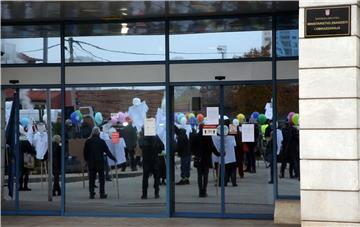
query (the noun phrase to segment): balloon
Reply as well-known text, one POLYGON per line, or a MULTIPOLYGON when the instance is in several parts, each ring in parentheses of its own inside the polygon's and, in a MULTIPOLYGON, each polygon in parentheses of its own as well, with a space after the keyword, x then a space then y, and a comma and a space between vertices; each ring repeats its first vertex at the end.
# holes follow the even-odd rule
POLYGON ((70 116, 70 119, 73 124, 78 124, 80 121, 80 119, 78 114, 75 110, 70 116))
POLYGON ((117 117, 119 122, 123 123, 124 121, 125 123, 126 114, 122 112, 118 112, 117 117))
MULTIPOLYGON (((224 125, 224 133, 225 137, 227 134, 228 136, 229 130, 228 126, 224 125)), ((220 124, 217 128, 217 131, 218 135, 221 135, 221 128, 220 124)))
POLYGON ((189 115, 191 114, 188 112, 185 114, 186 119, 190 119, 189 115))
POLYGON ((188 116, 188 119, 195 118, 195 115, 192 113, 191 112, 188 116))
POLYGON ((101 125, 103 121, 103 117, 101 113, 100 112, 96 112, 98 113, 95 113, 95 117, 93 118, 95 118, 95 122, 97 126, 101 125))
POLYGON ((117 116, 112 116, 111 119, 111 123, 113 124, 117 124, 118 120, 117 116))
POLYGON ((251 118, 254 119, 258 120, 259 116, 260 116, 259 112, 254 112, 251 114, 251 118))
POLYGON ((264 114, 260 114, 258 118, 258 120, 261 125, 265 124, 265 123, 267 119, 265 115, 264 114))
POLYGON ((189 124, 193 127, 197 124, 197 120, 195 116, 193 116, 193 117, 189 119, 189 124))
POLYGON ((287 117, 288 122, 291 123, 292 123, 292 117, 295 113, 294 112, 290 112, 287 117))
POLYGON ((245 119, 245 115, 241 113, 236 116, 238 117, 236 117, 239 123, 243 123, 245 119))
POLYGON ((233 125, 238 126, 239 124, 239 120, 237 119, 233 119, 232 123, 233 125))
POLYGON ((79 120, 80 122, 83 118, 83 116, 81 112, 79 111, 81 110, 77 110, 74 112, 76 112, 79 118, 79 120))
POLYGON ((293 115, 292 118, 292 122, 294 125, 298 125, 299 123, 299 113, 298 115, 297 113, 293 115))
POLYGON ((186 125, 187 121, 185 116, 183 116, 180 120, 180 124, 184 126, 186 125))
POLYGON ((201 123, 203 122, 204 118, 203 114, 198 114, 197 117, 198 122, 201 123))
POLYGON ((181 113, 179 113, 177 117, 177 122, 181 124, 181 119, 184 118, 185 118, 186 121, 186 117, 185 114, 181 113))
POLYGON ((29 124, 29 119, 27 117, 23 117, 20 122, 23 127, 27 127, 29 124))

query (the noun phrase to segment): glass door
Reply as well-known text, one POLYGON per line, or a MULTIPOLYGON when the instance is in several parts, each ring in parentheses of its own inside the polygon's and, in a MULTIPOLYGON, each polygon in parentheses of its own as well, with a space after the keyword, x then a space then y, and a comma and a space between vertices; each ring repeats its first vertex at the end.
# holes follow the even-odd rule
POLYGON ((174 119, 173 141, 175 192, 175 214, 186 215, 202 214, 225 217, 230 216, 262 214, 272 214, 274 201, 272 158, 273 147, 272 140, 272 106, 271 102, 272 94, 271 84, 253 85, 221 85, 206 86, 174 86, 174 103, 173 107, 174 119))

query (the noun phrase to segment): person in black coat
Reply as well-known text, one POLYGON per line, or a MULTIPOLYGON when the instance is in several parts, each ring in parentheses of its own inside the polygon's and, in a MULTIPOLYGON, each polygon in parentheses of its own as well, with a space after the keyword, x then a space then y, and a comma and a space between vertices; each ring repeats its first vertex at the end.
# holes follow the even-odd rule
POLYGON ((121 129, 120 133, 124 139, 125 141, 126 146, 125 151, 129 159, 131 170, 131 171, 135 171, 137 170, 136 166, 135 157, 135 148, 137 144, 137 128, 132 125, 132 121, 129 121, 128 125, 121 129))
POLYGON ((212 154, 213 152, 216 156, 220 156, 220 154, 217 150, 213 143, 211 136, 204 136, 202 132, 203 125, 199 125, 199 131, 192 140, 194 148, 193 150, 194 156, 194 167, 197 168, 198 179, 199 197, 207 197, 207 189, 209 169, 212 168, 212 154))
POLYGON ((60 196, 61 194, 61 190, 59 182, 59 179, 61 171, 61 139, 60 135, 54 135, 52 141, 52 153, 53 161, 52 159, 53 173, 54 180, 53 183, 53 187, 52 192, 53 196, 60 196))
POLYGON ((190 184, 189 178, 190 178, 191 158, 191 154, 190 141, 188 137, 187 138, 186 130, 182 128, 177 128, 179 127, 175 126, 174 129, 177 140, 176 152, 180 158, 181 166, 181 180, 175 184, 177 185, 181 185, 190 184))
POLYGON ((30 154, 35 156, 36 155, 36 151, 26 137, 26 133, 24 129, 20 125, 20 133, 19 144, 20 152, 19 163, 20 171, 19 185, 20 183, 19 190, 22 191, 31 191, 31 190, 28 186, 30 170, 32 170, 26 167, 25 166, 24 159, 24 155, 25 153, 30 154))
POLYGON ((98 127, 94 127, 91 132, 91 136, 86 140, 84 148, 84 158, 87 163, 89 172, 89 183, 90 199, 94 199, 95 193, 94 191, 96 175, 98 172, 100 184, 100 198, 105 199, 108 197, 105 193, 105 189, 104 186, 105 182, 104 175, 104 153, 111 159, 116 163, 116 158, 112 155, 109 149, 104 140, 99 137, 100 133, 100 129, 98 127))
POLYGON ((148 178, 152 172, 154 178, 154 182, 155 198, 159 198, 159 187, 160 177, 159 164, 160 166, 159 159, 159 155, 164 149, 164 145, 158 136, 144 136, 143 130, 140 134, 139 145, 142 150, 143 160, 143 173, 142 190, 142 194, 141 199, 147 199, 148 178))

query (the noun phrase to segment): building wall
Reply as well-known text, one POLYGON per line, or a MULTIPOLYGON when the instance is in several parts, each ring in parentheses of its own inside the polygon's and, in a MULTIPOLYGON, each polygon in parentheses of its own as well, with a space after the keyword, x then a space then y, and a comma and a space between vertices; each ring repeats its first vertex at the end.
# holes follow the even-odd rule
POLYGON ((299 109, 301 118, 300 143, 301 173, 301 218, 303 226, 360 226, 360 1, 353 0, 322 1, 318 0, 300 0, 299 31, 299 109), (351 35, 340 37, 312 38, 304 38, 304 7, 328 6, 332 5, 351 5, 351 35))

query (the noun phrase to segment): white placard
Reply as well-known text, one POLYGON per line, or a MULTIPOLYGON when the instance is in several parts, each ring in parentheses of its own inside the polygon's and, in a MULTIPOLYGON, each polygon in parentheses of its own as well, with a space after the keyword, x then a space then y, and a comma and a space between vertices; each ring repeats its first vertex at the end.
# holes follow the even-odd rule
POLYGON ((267 103, 265 106, 265 115, 267 119, 272 119, 273 115, 273 112, 272 103, 267 103))
POLYGON ((243 124, 242 127, 242 142, 255 142, 255 137, 254 137, 255 135, 254 124, 243 124))
POLYGON ((207 114, 206 118, 207 116, 206 124, 209 125, 218 125, 219 123, 219 108, 217 107, 207 107, 206 110, 207 114))
POLYGON ((144 124, 144 135, 147 136, 155 136, 156 134, 156 127, 155 118, 146 118, 144 124))
POLYGON ((217 128, 204 128, 203 131, 203 136, 216 136, 217 134, 217 128))

